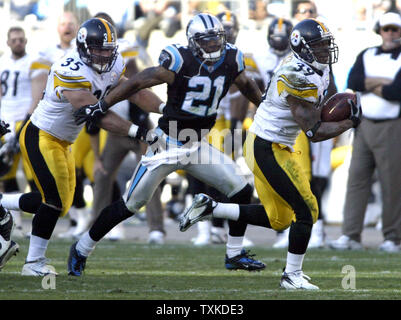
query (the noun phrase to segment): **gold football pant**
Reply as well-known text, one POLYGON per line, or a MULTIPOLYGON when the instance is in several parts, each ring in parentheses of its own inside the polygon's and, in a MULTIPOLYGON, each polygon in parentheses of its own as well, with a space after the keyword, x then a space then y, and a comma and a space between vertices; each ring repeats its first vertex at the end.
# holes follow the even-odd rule
POLYGON ((293 221, 303 222, 307 224, 311 224, 316 222, 318 215, 318 205, 316 199, 311 190, 309 179, 304 169, 300 164, 300 156, 299 152, 293 152, 287 147, 283 145, 264 140, 252 133, 249 133, 244 145, 244 153, 247 164, 253 173, 255 181, 255 186, 260 200, 268 216, 271 226, 275 230, 283 230, 290 226, 293 221))
POLYGON ((75 165, 69 142, 61 140, 39 129, 29 121, 22 131, 19 139, 22 156, 27 162, 36 185, 42 196, 42 202, 53 208, 61 210, 60 216, 66 215, 72 203, 75 189, 75 165))

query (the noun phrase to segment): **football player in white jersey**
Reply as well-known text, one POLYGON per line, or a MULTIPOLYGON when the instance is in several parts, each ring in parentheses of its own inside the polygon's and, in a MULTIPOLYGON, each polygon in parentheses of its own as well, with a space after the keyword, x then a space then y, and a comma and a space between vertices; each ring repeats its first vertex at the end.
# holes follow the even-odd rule
MULTIPOLYGON (((0 179, 2 181, 5 192, 19 192, 19 188, 16 177, 21 157, 17 143, 20 130, 22 127, 30 109, 32 100, 31 88, 33 81, 30 68, 33 60, 32 56, 26 52, 26 47, 27 41, 24 30, 20 27, 11 27, 7 33, 7 44, 10 49, 10 53, 5 53, 0 59, 0 75, 1 83, 0 92, 2 101, 1 114, 1 119, 10 124, 11 132, 3 137, 4 143, 0 150, 0 155, 2 160, 8 163, 8 172, 2 175, 0 179)), ((14 237, 23 237, 20 213, 19 211, 12 211, 16 226, 13 232, 14 237)), ((26 161, 22 161, 25 174, 30 186, 35 185, 29 171, 26 161)), ((1 164, 5 167, 5 163, 1 164)))
MULTIPOLYGON (((55 269, 48 265, 45 256, 48 243, 59 217, 65 215, 72 204, 75 185, 75 166, 70 147, 82 129, 82 125, 77 125, 74 120, 73 111, 85 105, 97 103, 98 99, 105 96, 120 82, 126 80, 124 76, 125 67, 121 55, 117 53, 116 34, 113 26, 103 19, 90 19, 82 24, 77 35, 77 48, 53 64, 49 74, 44 96, 28 122, 23 128, 19 140, 22 154, 28 161, 36 184, 40 192, 33 192, 16 195, 3 194, 1 204, 7 209, 19 208, 25 211, 35 213, 32 223, 32 230, 28 254, 25 264, 22 270, 22 275, 33 276, 42 276, 48 274, 55 274, 55 269)), ((121 135, 129 135, 137 139, 137 134, 141 132, 136 125, 119 117, 114 113, 110 113, 100 121, 101 127, 121 135)), ((161 100, 150 91, 142 90, 130 98, 135 103, 149 111, 158 112, 161 100)))
POLYGON ((296 159, 293 146, 300 131, 304 131, 312 142, 322 141, 336 136, 349 129, 360 125, 361 109, 358 97, 357 103, 351 102, 352 111, 349 119, 336 122, 321 122, 320 118, 321 106, 329 88, 331 64, 338 60, 338 49, 330 32, 319 20, 307 19, 299 23, 293 28, 290 39, 290 44, 293 54, 287 58, 275 73, 264 95, 263 101, 258 108, 244 147, 244 152, 247 163, 254 175, 256 189, 262 205, 245 205, 218 203, 208 196, 203 194, 196 195, 192 204, 184 213, 180 222, 180 230, 184 231, 199 220, 217 217, 230 219, 277 230, 282 230, 290 226, 287 262, 280 281, 280 287, 287 289, 298 289, 315 290, 319 288, 309 282, 310 278, 303 274, 302 265, 313 225, 318 218, 318 207, 316 199, 311 190, 310 182, 296 159))

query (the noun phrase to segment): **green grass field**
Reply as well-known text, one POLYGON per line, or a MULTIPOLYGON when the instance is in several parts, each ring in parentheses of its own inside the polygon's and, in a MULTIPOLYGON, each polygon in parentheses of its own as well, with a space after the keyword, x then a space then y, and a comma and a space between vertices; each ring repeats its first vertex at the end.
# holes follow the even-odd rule
POLYGON ((13 257, 0 273, 0 300, 17 299, 34 299, 69 300, 74 299, 189 300, 247 300, 294 299, 331 300, 366 299, 381 300, 400 299, 401 293, 400 254, 388 254, 372 250, 356 252, 338 252, 327 250, 309 250, 304 263, 304 272, 312 278, 312 282, 322 289, 317 292, 288 292, 278 288, 282 268, 285 264, 286 251, 256 247, 251 250, 268 266, 262 272, 226 271, 223 262, 225 250, 223 246, 213 246, 198 248, 184 244, 157 246, 152 246, 125 241, 116 243, 107 241, 102 241, 88 260, 86 272, 82 278, 67 277, 66 262, 71 241, 51 240, 47 255, 59 274, 56 280, 56 289, 42 289, 42 278, 22 277, 20 273, 27 251, 28 241, 19 241, 21 249, 17 257, 13 257), (341 272, 345 265, 352 265, 356 270, 355 290, 344 290, 342 284, 345 274, 341 272))

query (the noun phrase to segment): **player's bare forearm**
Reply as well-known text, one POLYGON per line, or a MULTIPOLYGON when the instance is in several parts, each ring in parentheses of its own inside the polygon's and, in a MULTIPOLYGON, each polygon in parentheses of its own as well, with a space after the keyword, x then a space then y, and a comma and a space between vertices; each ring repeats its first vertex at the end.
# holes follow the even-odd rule
POLYGON ((249 78, 245 75, 245 72, 243 72, 236 78, 235 82, 242 94, 250 101, 258 107, 262 100, 262 93, 259 88, 255 81, 249 78))
POLYGON ((349 129, 353 127, 353 123, 350 119, 343 120, 339 122, 321 122, 320 109, 317 109, 313 104, 306 101, 300 100, 292 96, 288 96, 287 100, 290 106, 292 114, 295 120, 303 131, 307 134, 308 138, 313 142, 317 142, 326 140, 337 136, 349 129))
POLYGON ((123 136, 127 136, 130 128, 132 124, 131 122, 122 118, 112 111, 108 111, 105 116, 100 119, 99 123, 99 127, 100 127, 115 134, 123 136))
POLYGON ((162 67, 150 67, 136 74, 135 74, 125 81, 123 81, 108 94, 104 100, 110 107, 116 103, 127 99, 134 94, 136 94, 139 90, 152 87, 159 84, 166 82, 162 73, 164 71, 159 69, 162 67))
POLYGON ((159 107, 163 101, 158 97, 155 93, 148 89, 143 89, 138 92, 130 97, 129 101, 135 104, 143 110, 147 112, 161 113, 160 112, 159 107))
POLYGON ((335 137, 338 136, 349 129, 353 127, 353 123, 351 120, 347 119, 339 122, 322 122, 319 128, 316 132, 314 136, 309 139, 313 142, 317 142, 327 140, 335 137))

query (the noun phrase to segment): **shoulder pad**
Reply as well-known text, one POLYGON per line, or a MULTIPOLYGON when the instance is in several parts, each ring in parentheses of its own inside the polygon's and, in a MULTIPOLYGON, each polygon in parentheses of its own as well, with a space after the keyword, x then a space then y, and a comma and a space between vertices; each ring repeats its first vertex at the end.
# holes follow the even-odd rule
POLYGON ((284 92, 297 98, 310 102, 314 103, 318 101, 318 87, 316 83, 301 70, 299 66, 293 63, 284 63, 277 71, 277 89, 280 96, 284 92))
POLYGON ((159 65, 164 67, 169 70, 174 72, 177 73, 179 72, 184 62, 184 60, 179 50, 177 45, 167 45, 162 51, 159 57, 159 65))
POLYGON ((242 72, 245 68, 244 55, 241 50, 238 49, 235 45, 227 43, 226 46, 226 54, 228 54, 231 52, 235 53, 235 61, 238 69, 237 70, 238 73, 242 72))

